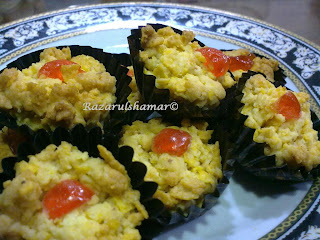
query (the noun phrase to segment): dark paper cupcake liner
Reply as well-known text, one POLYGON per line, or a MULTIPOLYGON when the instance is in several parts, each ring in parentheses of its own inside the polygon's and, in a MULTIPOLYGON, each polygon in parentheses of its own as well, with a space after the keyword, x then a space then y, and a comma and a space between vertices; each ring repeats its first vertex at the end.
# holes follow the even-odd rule
MULTIPOLYGON (((304 181, 313 180, 319 176, 320 176, 320 166, 317 167, 308 172, 302 167, 295 169, 290 168, 286 163, 281 166, 276 166, 275 155, 267 156, 264 153, 265 143, 257 143, 253 141, 253 135, 256 130, 245 126, 244 123, 247 118, 248 117, 243 115, 238 111, 243 105, 241 101, 243 95, 242 92, 243 87, 246 81, 252 76, 261 73, 247 72, 239 81, 240 85, 238 86, 235 106, 236 106, 237 110, 233 112, 234 119, 229 121, 227 120, 223 122, 223 127, 218 126, 222 128, 216 131, 225 132, 224 139, 224 144, 228 146, 228 150, 224 152, 226 158, 228 163, 236 168, 239 167, 255 176, 269 180, 292 181, 304 181)), ((314 125, 314 129, 319 132, 320 128, 320 122, 315 113, 311 111, 312 119, 314 125)))
POLYGON ((2 160, 2 167, 4 171, 0 175, 0 194, 3 190, 3 184, 5 181, 13 179, 15 175, 14 165, 21 160, 27 160, 28 156, 37 154, 51 144, 59 145, 63 141, 68 142, 77 147, 81 151, 86 151, 92 157, 100 157, 97 146, 99 144, 104 146, 113 153, 114 157, 124 166, 131 180, 132 188, 140 192, 140 201, 145 207, 149 215, 148 219, 144 220, 138 228, 141 234, 143 239, 151 239, 162 231, 163 231, 163 226, 158 222, 157 217, 162 213, 164 206, 160 200, 153 198, 153 195, 156 191, 158 186, 157 183, 149 181, 147 182, 143 180, 147 169, 143 163, 137 162, 132 162, 133 152, 132 147, 124 146, 120 148, 112 146, 112 148, 104 143, 108 142, 106 138, 107 135, 102 134, 101 128, 95 127, 88 131, 83 127, 85 126, 79 124, 70 130, 59 127, 54 130, 53 135, 44 130, 39 130, 35 133, 34 142, 25 142, 19 145, 17 157, 6 158, 2 160))
MULTIPOLYGON (((265 144, 256 143, 251 140, 250 144, 240 150, 241 149, 235 149, 231 155, 231 159, 229 159, 229 164, 239 167, 250 173, 255 176, 270 180, 293 181, 303 181, 314 180, 320 176, 320 168, 319 166, 315 168, 310 171, 306 171, 305 167, 301 167, 297 169, 290 169, 286 163, 281 166, 276 166, 275 155, 269 156, 264 155, 264 150, 265 144)), ((242 134, 243 134, 243 138, 253 138, 254 130, 244 127, 242 134)), ((235 145, 239 144, 240 147, 242 143, 236 142, 235 145)))
MULTIPOLYGON (((213 207, 217 203, 218 199, 228 185, 231 177, 234 171, 234 167, 227 163, 227 159, 221 155, 221 161, 223 176, 218 182, 216 188, 213 193, 210 193, 203 196, 203 202, 200 206, 193 204, 188 207, 186 211, 182 211, 178 210, 174 212, 168 209, 164 209, 164 211, 155 219, 158 225, 163 227, 164 231, 168 230, 173 227, 190 221, 197 218, 202 215, 213 207)), ((219 137, 215 136, 215 132, 213 132, 212 136, 208 143, 213 145, 217 141, 221 140, 219 137)), ((180 127, 181 123, 180 119, 171 119, 170 126, 176 126, 180 127)), ((144 122, 148 122, 150 119, 158 117, 160 116, 149 115, 146 119, 138 119, 144 122)), ((163 122, 168 122, 167 120, 163 119, 163 122)), ((132 123, 135 120, 131 120, 132 123)))
MULTIPOLYGON (((70 45, 72 46, 60 46, 56 48, 61 49, 65 47, 69 47, 73 56, 82 55, 80 54, 88 55, 93 57, 105 66, 107 72, 116 77, 116 91, 115 95, 117 99, 115 104, 121 104, 125 105, 127 102, 127 98, 131 92, 129 85, 131 81, 131 77, 127 76, 128 69, 124 66, 127 66, 131 61, 131 60, 128 54, 117 54, 105 53, 102 49, 94 48, 87 46, 70 45)), ((7 65, 7 68, 16 68, 20 70, 27 68, 36 62, 40 61, 40 54, 43 50, 43 49, 31 53, 26 55, 19 58, 15 61, 7 65)), ((18 127, 18 125, 15 118, 10 115, 9 111, 0 110, 0 126, 6 126, 13 129, 18 127)), ((106 124, 111 124, 112 115, 119 114, 124 111, 118 111, 117 108, 115 110, 111 111, 109 117, 103 121, 106 124)), ((86 128, 92 127, 91 125, 86 128)))

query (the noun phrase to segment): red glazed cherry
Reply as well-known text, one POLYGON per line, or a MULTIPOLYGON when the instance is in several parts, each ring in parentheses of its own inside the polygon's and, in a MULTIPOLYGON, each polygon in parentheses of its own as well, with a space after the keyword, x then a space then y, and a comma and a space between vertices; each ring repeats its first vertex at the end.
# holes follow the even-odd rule
POLYGON ((170 128, 167 128, 162 130, 154 137, 152 147, 152 151, 159 154, 163 153, 167 153, 171 155, 180 156, 181 156, 187 151, 192 139, 191 135, 187 132, 182 130, 178 130, 170 128))
POLYGON ((49 214, 50 219, 58 218, 63 216, 75 209, 79 207, 91 199, 94 194, 94 192, 86 186, 75 180, 64 180, 56 185, 48 191, 44 197, 43 202, 44 207, 45 211, 49 214))
POLYGON ((295 95, 290 91, 289 91, 280 97, 280 98, 277 103, 277 113, 282 114, 285 118, 286 120, 295 119, 299 119, 301 110, 299 102, 295 95))
POLYGON ((204 57, 206 58, 206 62, 205 64, 212 73, 217 77, 224 75, 228 70, 233 71, 241 69, 241 70, 248 71, 253 65, 253 60, 256 56, 254 54, 250 54, 246 56, 242 55, 241 56, 229 57, 226 55, 221 51, 213 48, 205 47, 197 50, 197 51, 201 52, 204 57))
POLYGON ((246 56, 242 55, 241 56, 229 57, 230 61, 229 71, 235 71, 240 69, 246 71, 248 71, 253 65, 253 60, 255 57, 255 55, 250 53, 250 54, 246 56))
MULTIPOLYGON (((42 75, 44 75, 50 78, 61 79, 59 80, 64 81, 63 78, 61 71, 61 66, 64 65, 69 65, 78 64, 74 62, 68 60, 60 59, 61 60, 56 60, 48 62, 39 70, 38 77, 39 77, 42 75)), ((85 72, 80 68, 80 64, 79 66, 79 73, 85 72)))
POLYGON ((213 48, 206 47, 196 50, 198 51, 206 58, 206 62, 205 64, 212 73, 217 77, 222 76, 227 72, 229 68, 230 62, 229 58, 221 51, 213 48))

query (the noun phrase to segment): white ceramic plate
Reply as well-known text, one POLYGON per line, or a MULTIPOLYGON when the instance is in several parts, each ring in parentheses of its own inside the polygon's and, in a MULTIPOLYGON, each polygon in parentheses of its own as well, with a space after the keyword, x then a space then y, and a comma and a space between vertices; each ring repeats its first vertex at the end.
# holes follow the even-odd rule
MULTIPOLYGON (((190 6, 162 4, 123 3, 80 7, 41 15, 5 25, 0 27, 0 70, 4 68, 6 64, 27 53, 33 51, 51 46, 68 45, 88 45, 101 48, 108 52, 116 53, 129 52, 127 44, 127 37, 130 33, 130 29, 148 23, 161 23, 173 26, 180 29, 190 29, 196 32, 197 38, 208 46, 220 49, 233 49, 244 47, 278 60, 288 76, 289 87, 298 91, 308 91, 312 96, 311 102, 313 110, 319 115, 320 83, 320 52, 318 48, 302 39, 275 27, 255 20, 211 9, 196 8, 190 6)), ((316 207, 319 199, 320 181, 292 184, 268 183, 254 179, 242 172, 237 172, 215 207, 197 219, 160 235, 157 239, 161 240, 168 239, 202 240, 213 239, 221 240, 258 239, 283 239, 300 233, 293 233, 296 228, 316 207)))

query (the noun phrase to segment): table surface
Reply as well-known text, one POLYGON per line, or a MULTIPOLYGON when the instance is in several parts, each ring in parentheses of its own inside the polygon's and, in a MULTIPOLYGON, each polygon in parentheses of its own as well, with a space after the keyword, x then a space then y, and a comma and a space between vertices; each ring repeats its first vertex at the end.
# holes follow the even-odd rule
MULTIPOLYGON (((261 20, 284 29, 300 36, 320 46, 320 0, 231 0, 211 0, 207 1, 203 0, 185 0, 167 1, 159 0, 155 2, 164 2, 187 4, 197 6, 208 7, 239 14, 261 20)), ((117 2, 122 1, 92 0, 14 0, 0 0, 0 24, 5 24, 22 18, 26 18, 37 14, 66 8, 93 4, 117 2)), ((317 236, 320 237, 320 209, 313 212, 303 224, 297 228, 295 232, 286 237, 285 240, 299 240, 311 234, 316 238, 309 239, 318 239, 317 236)), ((153 1, 144 1, 148 3, 153 1)))
MULTIPOLYGON (((233 0, 181 0, 169 1, 159 0, 154 2, 162 2, 179 3, 200 6, 213 8, 236 13, 264 21, 292 32, 320 46, 320 0, 233 0)), ((113 1, 103 0, 22 0, 0 0, 0 24, 8 23, 8 22, 42 13, 44 12, 57 10, 65 8, 86 5, 113 2, 121 2, 116 0, 113 1)))

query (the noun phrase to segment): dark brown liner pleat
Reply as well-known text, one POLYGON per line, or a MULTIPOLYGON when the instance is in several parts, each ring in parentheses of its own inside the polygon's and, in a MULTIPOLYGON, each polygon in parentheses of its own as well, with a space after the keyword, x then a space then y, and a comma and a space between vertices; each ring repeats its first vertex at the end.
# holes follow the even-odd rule
POLYGON ((147 182, 143 180, 147 169, 143 163, 137 162, 132 162, 133 150, 131 147, 125 146, 120 148, 113 146, 110 148, 107 143, 108 143, 107 134, 102 134, 101 128, 95 127, 89 130, 86 130, 83 125, 78 124, 71 131, 61 127, 56 128, 52 134, 51 134, 44 130, 38 130, 35 134, 33 142, 25 142, 19 145, 18 150, 17 157, 10 157, 2 160, 2 167, 4 171, 0 175, 0 194, 3 190, 3 183, 8 180, 12 180, 15 176, 14 164, 22 160, 28 161, 28 156, 37 154, 51 144, 60 145, 63 140, 75 146, 81 151, 86 151, 92 157, 99 157, 99 152, 96 145, 102 145, 112 152, 114 156, 121 164, 125 166, 127 172, 131 180, 131 184, 133 189, 140 191, 140 200, 148 212, 149 218, 143 221, 141 225, 138 227, 143 239, 151 239, 162 231, 163 231, 163 226, 158 222, 157 218, 162 212, 164 208, 163 203, 159 200, 152 197, 158 187, 157 183, 149 181, 147 182))
MULTIPOLYGON (((274 155, 270 156, 266 156, 264 153, 264 147, 267 146, 263 143, 257 143, 253 141, 253 135, 255 130, 244 126, 244 122, 248 118, 240 113, 240 109, 243 105, 241 101, 243 95, 242 90, 247 80, 252 76, 259 73, 250 72, 244 75, 239 81, 239 84, 236 91, 237 95, 235 98, 238 103, 234 103, 237 109, 237 110, 233 112, 234 119, 229 121, 223 121, 223 126, 217 129, 217 131, 225 132, 225 137, 224 144, 228 146, 228 151, 225 152, 225 156, 228 160, 228 163, 236 168, 239 167, 255 176, 269 180, 292 181, 294 182, 299 181, 304 181, 313 180, 320 176, 320 166, 317 167, 308 172, 302 167, 295 169, 290 168, 286 163, 281 166, 276 166, 274 155)), ((320 120, 311 110, 312 120, 314 124, 314 129, 319 132, 320 128, 320 120)))

